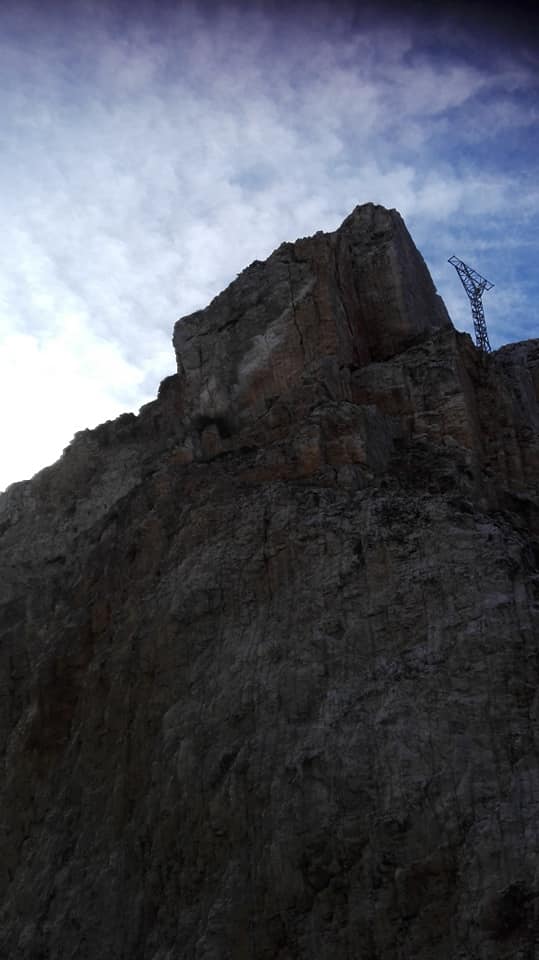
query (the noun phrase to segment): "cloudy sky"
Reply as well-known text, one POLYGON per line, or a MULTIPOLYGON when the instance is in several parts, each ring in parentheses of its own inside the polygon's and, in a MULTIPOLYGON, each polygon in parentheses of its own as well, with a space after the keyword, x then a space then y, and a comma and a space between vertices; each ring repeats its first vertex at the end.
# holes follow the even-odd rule
POLYGON ((0 489, 55 460, 75 433, 154 398, 160 379, 175 371, 170 337, 175 319, 207 304, 249 261, 266 257, 281 241, 336 228, 357 203, 375 201, 401 211, 458 328, 472 331, 468 300, 447 257, 456 254, 497 285, 483 299, 492 346, 539 335, 537 306, 539 62, 536 24, 524 20, 513 3, 509 17, 475 3, 438 8, 434 16, 426 4, 391 5, 170 2, 2 2, 0 9, 0 154, 3 221, 0 236, 0 489))

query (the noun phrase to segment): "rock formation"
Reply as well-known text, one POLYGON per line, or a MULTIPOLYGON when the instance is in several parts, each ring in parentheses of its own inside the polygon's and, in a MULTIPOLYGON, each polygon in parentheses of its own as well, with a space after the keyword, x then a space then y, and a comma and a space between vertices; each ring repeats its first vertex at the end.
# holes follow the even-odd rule
POLYGON ((539 948, 538 588, 539 584, 539 341, 508 345, 490 356, 477 352, 468 336, 456 332, 398 213, 368 204, 355 210, 336 232, 284 244, 263 263, 255 262, 204 310, 180 320, 173 334, 179 372, 162 383, 158 398, 139 412, 77 435, 58 463, 0 497, 0 723, 3 755, 0 956, 16 960, 313 960, 533 960, 539 948))

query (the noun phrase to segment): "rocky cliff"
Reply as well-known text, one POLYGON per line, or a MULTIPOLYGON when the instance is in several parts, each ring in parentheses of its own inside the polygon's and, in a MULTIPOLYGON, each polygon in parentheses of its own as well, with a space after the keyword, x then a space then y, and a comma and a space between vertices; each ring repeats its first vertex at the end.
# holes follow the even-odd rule
POLYGON ((20 960, 177 960, 396 960, 531 960, 539 955, 538 589, 539 585, 539 341, 513 344, 486 356, 454 328, 398 213, 368 204, 355 210, 336 232, 284 244, 266 261, 253 263, 208 308, 178 322, 174 336, 179 372, 162 383, 157 400, 139 412, 77 435, 58 463, 0 497, 0 726, 3 757, 0 956, 20 960))

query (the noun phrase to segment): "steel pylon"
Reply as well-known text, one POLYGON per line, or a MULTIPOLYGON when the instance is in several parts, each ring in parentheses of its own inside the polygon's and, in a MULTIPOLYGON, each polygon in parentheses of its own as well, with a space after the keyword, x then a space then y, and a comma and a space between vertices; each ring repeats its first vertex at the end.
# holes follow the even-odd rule
POLYGON ((470 300, 477 347, 486 352, 491 352, 486 323, 482 302, 482 295, 485 290, 490 290, 494 285, 479 274, 458 258, 453 256, 447 261, 455 267, 466 292, 470 300))

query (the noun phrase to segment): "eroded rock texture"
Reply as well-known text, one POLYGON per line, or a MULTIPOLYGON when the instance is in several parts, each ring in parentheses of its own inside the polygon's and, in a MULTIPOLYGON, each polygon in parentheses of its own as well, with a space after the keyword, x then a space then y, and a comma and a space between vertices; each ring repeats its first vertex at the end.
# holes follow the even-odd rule
POLYGON ((539 955, 538 599, 539 571, 539 341, 510 345, 489 356, 479 354, 467 336, 456 333, 398 213, 369 205, 355 210, 337 232, 282 245, 265 263, 254 263, 205 310, 178 322, 174 335, 179 374, 163 382, 158 399, 140 412, 78 435, 58 463, 0 498, 2 825, 0 955, 16 959, 141 960, 336 960, 531 960, 539 955))

